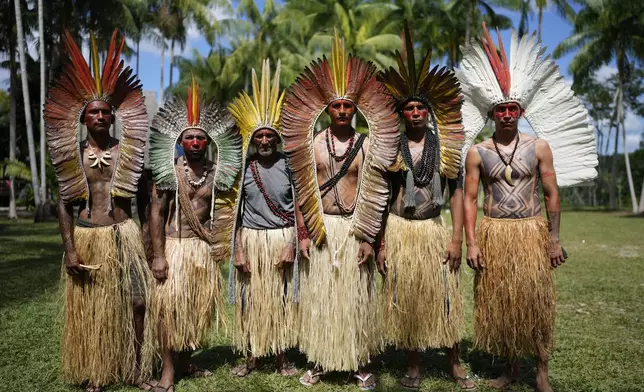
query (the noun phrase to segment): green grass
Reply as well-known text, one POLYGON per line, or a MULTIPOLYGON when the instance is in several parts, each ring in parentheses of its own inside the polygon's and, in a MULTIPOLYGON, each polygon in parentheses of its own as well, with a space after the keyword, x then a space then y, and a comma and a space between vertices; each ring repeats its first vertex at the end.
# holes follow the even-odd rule
MULTIPOLYGON (((614 391, 623 392, 644 390, 644 300, 644 219, 625 217, 609 213, 581 211, 563 213, 562 241, 570 256, 566 264, 556 271, 557 301, 556 346, 550 365, 553 387, 558 391, 614 391)), ((63 383, 59 370, 59 313, 58 289, 62 247, 57 225, 50 223, 35 225, 27 221, 11 222, 0 219, 0 356, 0 391, 76 391, 80 389, 63 383)), ((354 380, 348 378, 348 374, 334 374, 326 377, 320 385, 310 389, 300 386, 296 378, 284 378, 276 374, 274 365, 268 360, 265 367, 241 380, 229 375, 230 368, 240 359, 231 351, 228 337, 218 336, 213 345, 197 353, 194 361, 213 370, 215 376, 205 379, 186 379, 178 381, 177 390, 183 391, 357 391, 354 380)), ((471 349, 472 335, 472 272, 464 265, 462 279, 465 295, 467 328, 461 351, 463 361, 474 376, 484 378, 494 377, 504 366, 501 360, 471 349)), ((459 391, 454 383, 446 377, 447 363, 445 353, 431 350, 423 356, 424 373, 421 388, 426 391, 459 391)), ((405 355, 391 350, 375 359, 373 365, 379 376, 379 391, 400 391, 397 381, 405 373, 405 355)), ((534 360, 528 358, 522 362, 523 378, 509 391, 531 391, 534 386, 534 360)), ((305 356, 293 354, 300 368, 306 368, 305 356)), ((132 387, 113 385, 109 391, 135 391, 132 387)), ((481 383, 479 391, 490 391, 481 383)))

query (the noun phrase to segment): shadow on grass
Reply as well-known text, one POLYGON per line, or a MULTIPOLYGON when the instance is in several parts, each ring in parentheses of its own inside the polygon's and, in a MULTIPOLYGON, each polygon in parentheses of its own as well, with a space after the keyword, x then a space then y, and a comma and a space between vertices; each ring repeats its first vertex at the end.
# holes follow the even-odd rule
POLYGON ((3 254, 0 264, 0 278, 3 288, 0 292, 0 308, 7 307, 18 301, 26 301, 39 296, 56 288, 59 281, 62 256, 62 246, 60 242, 48 241, 42 236, 49 236, 57 234, 51 226, 28 224, 22 224, 0 225, 0 248, 3 254))

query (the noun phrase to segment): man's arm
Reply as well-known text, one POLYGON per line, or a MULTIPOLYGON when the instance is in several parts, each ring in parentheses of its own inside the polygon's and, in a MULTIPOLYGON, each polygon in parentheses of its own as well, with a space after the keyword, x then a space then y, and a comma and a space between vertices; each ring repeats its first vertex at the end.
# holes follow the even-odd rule
POLYGON ((480 169, 481 159, 476 148, 470 148, 467 154, 465 167, 466 171, 463 207, 464 211, 464 220, 467 248, 467 262, 470 267, 477 270, 484 267, 483 257, 476 241, 475 231, 477 216, 477 206, 478 188, 480 177, 480 169))
POLYGON ((73 227, 73 204, 65 204, 59 194, 58 211, 59 227, 65 252, 65 256, 64 260, 67 273, 70 275, 79 275, 82 271, 80 264, 84 264, 84 262, 76 252, 74 244, 73 227))
POLYGON ((444 264, 449 262, 450 269, 454 271, 460 267, 462 256, 463 221, 463 203, 463 181, 462 172, 459 172, 459 175, 457 179, 448 179, 447 182, 450 194, 450 208, 453 232, 451 241, 448 246, 444 260, 444 264))
POLYGON ((543 189, 549 228, 551 247, 550 257, 552 266, 556 268, 564 262, 564 259, 560 243, 559 233, 560 225, 560 202, 557 183, 554 168, 552 151, 547 143, 543 140, 537 140, 536 150, 540 176, 543 189))
POLYGON ((167 277, 167 273, 168 265, 165 259, 165 215, 169 202, 169 197, 167 192, 158 192, 155 184, 152 185, 152 201, 150 210, 149 223, 153 254, 152 271, 155 278, 160 281, 164 281, 167 277))
POLYGON ((306 227, 302 213, 299 207, 299 205, 296 194, 294 197, 294 203, 296 223, 297 237, 299 244, 300 255, 309 261, 310 256, 309 251, 311 244, 310 236, 306 227))
POLYGON ((149 262, 151 262, 153 258, 152 242, 150 232, 148 218, 150 214, 150 196, 148 192, 147 180, 145 170, 139 180, 136 198, 137 208, 137 212, 141 226, 142 233, 146 256, 149 262))

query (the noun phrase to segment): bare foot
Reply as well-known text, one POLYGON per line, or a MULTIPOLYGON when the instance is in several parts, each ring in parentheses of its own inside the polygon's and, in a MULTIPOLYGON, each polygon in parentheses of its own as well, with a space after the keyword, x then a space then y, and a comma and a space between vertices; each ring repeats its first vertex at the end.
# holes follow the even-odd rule
POLYGON ((291 377, 296 375, 299 371, 294 364, 293 364, 289 362, 284 362, 280 367, 280 373, 282 376, 291 377))
POLYGON ((251 373, 255 368, 254 365, 249 362, 237 366, 232 369, 231 372, 234 375, 238 377, 244 377, 251 373))
POLYGON ((101 386, 98 386, 90 382, 87 386, 86 388, 86 392, 103 392, 104 390, 105 389, 101 386))
POLYGON ((536 381, 536 390, 539 392, 553 392, 553 390, 550 385, 548 379, 547 375, 544 376, 538 375, 536 381))
POLYGON ((369 391, 375 389, 376 385, 376 380, 375 376, 371 373, 360 372, 353 376, 358 379, 358 386, 361 391, 369 391))
POLYGON ((408 389, 414 390, 418 390, 420 385, 420 377, 414 377, 409 375, 405 375, 400 381, 401 386, 408 389))
POLYGON ((304 375, 299 378, 299 382, 303 385, 308 386, 312 386, 320 382, 320 378, 324 373, 320 370, 315 369, 313 370, 307 370, 304 374, 304 375))
POLYGON ((499 377, 488 381, 488 386, 492 388, 498 389, 502 389, 506 387, 512 383, 516 381, 516 379, 512 378, 506 374, 504 374, 499 377))

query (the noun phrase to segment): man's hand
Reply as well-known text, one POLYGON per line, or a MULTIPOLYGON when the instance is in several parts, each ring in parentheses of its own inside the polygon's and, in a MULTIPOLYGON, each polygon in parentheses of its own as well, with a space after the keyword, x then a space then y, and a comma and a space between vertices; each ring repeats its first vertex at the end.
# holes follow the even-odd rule
POLYGON ((152 268, 151 268, 153 276, 157 281, 163 283, 167 279, 168 265, 167 261, 166 261, 165 257, 154 257, 152 264, 152 268))
POLYGON ((367 242, 363 241, 362 241, 359 248, 358 255, 358 265, 360 265, 368 261, 371 256, 373 256, 374 251, 373 250, 373 245, 367 242))
POLYGON ((445 264, 449 263, 450 271, 457 271, 460 266, 462 258, 462 244, 457 241, 451 241, 446 250, 445 256, 443 262, 445 264))
POLYGON ((235 257, 234 266, 238 271, 242 273, 249 274, 250 272, 250 266, 247 261, 245 255, 245 253, 241 250, 240 250, 235 253, 235 257))
POLYGON ((295 246, 294 244, 289 242, 284 248, 281 255, 279 260, 278 261, 275 265, 277 268, 281 268, 285 266, 285 264, 291 264, 294 262, 295 256, 295 246))
POLYGON ((309 260, 310 260, 310 250, 311 242, 310 238, 307 238, 300 240, 299 244, 300 254, 304 259, 309 260))
POLYGON ((378 271, 381 275, 383 278, 387 276, 388 268, 386 264, 386 249, 382 249, 378 251, 377 256, 377 265, 378 271))
POLYGON ((551 239, 550 261, 553 268, 556 268, 561 265, 565 262, 565 258, 564 258, 562 249, 558 239, 551 239))
POLYGON ((68 275, 74 276, 82 274, 84 271, 80 265, 85 264, 81 257, 77 253, 75 250, 73 251, 65 253, 65 261, 64 259, 66 271, 68 275))
POLYGON ((485 268, 485 264, 484 259, 482 253, 480 249, 477 245, 468 246, 467 253, 467 262, 470 267, 475 270, 479 271, 483 268, 485 268))

